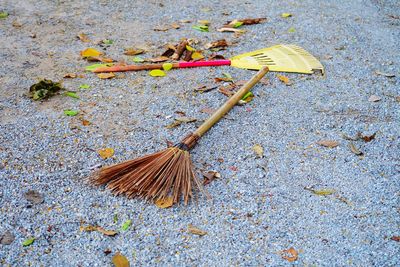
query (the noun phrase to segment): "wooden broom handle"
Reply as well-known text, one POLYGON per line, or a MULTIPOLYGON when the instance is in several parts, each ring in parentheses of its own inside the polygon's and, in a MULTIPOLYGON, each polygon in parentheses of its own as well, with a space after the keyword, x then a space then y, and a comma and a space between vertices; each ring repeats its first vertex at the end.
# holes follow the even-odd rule
POLYGON ((193 134, 199 137, 203 136, 211 127, 215 124, 228 112, 232 109, 247 92, 249 92, 252 87, 269 71, 269 67, 264 67, 260 70, 248 81, 231 97, 213 114, 196 130, 193 134))
MULTIPOLYGON (((94 73, 109 72, 118 72, 131 71, 148 70, 159 69, 163 69, 163 63, 159 63, 157 64, 150 64, 130 65, 118 65, 107 67, 100 67, 93 70, 94 73)), ((174 68, 178 68, 180 64, 176 63, 173 63, 172 66, 174 68)))

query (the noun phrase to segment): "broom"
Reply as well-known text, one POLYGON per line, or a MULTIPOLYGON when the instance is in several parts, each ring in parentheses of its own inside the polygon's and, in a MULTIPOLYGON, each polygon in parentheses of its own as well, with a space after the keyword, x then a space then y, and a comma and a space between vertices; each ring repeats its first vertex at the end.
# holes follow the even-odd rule
POLYGON ((199 139, 231 109, 235 106, 238 102, 269 70, 267 66, 263 67, 248 81, 194 132, 189 134, 184 138, 178 144, 155 153, 117 164, 102 168, 90 178, 91 182, 95 185, 106 185, 116 195, 124 194, 129 198, 139 197, 148 200, 157 200, 172 197, 174 203, 178 203, 183 195, 185 205, 193 195, 192 189, 195 185, 199 190, 207 195, 201 183, 194 172, 193 164, 190 157, 189 150, 193 148, 199 139))

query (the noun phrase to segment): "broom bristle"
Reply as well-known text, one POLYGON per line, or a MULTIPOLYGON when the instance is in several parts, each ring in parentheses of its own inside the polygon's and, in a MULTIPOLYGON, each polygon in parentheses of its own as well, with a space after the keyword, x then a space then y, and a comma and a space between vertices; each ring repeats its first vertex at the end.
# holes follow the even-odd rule
POLYGON ((189 202, 189 199, 193 196, 192 189, 194 185, 201 191, 206 193, 201 184, 194 171, 189 152, 178 147, 170 147, 161 151, 128 161, 103 168, 91 178, 91 182, 96 185, 105 185, 116 195, 124 194, 130 198, 138 197, 150 200, 164 199, 169 196, 173 198, 173 203, 178 203, 183 195, 185 205, 189 202))

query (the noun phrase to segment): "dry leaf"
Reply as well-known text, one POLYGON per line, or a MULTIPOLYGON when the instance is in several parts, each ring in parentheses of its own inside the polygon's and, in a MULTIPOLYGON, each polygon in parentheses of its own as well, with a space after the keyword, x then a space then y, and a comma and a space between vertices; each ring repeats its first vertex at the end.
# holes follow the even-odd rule
POLYGON ((400 236, 392 236, 390 239, 397 242, 400 242, 400 236))
POLYGON ((82 33, 81 33, 76 36, 83 42, 90 42, 90 40, 86 34, 82 33))
POLYGON ((287 76, 281 75, 277 75, 278 79, 286 85, 288 86, 292 85, 292 83, 287 76))
POLYGON ((204 59, 204 57, 201 52, 196 52, 198 51, 194 52, 193 52, 191 56, 191 57, 193 60, 197 60, 204 59))
POLYGON ((102 159, 107 159, 113 156, 114 154, 114 149, 112 148, 106 148, 98 150, 98 153, 102 159))
POLYGON ((123 255, 118 252, 112 257, 112 263, 113 263, 115 267, 129 267, 130 265, 130 264, 127 258, 123 255))
POLYGON ((380 97, 376 95, 371 95, 368 100, 370 102, 377 102, 381 100, 381 97, 380 97))
POLYGON ((171 26, 175 29, 179 29, 180 27, 181 26, 177 23, 172 23, 171 26))
POLYGON ((125 48, 124 54, 130 56, 132 56, 144 53, 145 51, 145 50, 137 48, 127 48, 126 50, 125 48))
POLYGON ((167 57, 169 57, 173 55, 176 50, 176 46, 175 46, 171 44, 167 44, 167 47, 166 45, 167 50, 163 53, 162 54, 161 56, 169 58, 167 57))
POLYGON ((250 25, 262 23, 266 21, 268 19, 264 18, 247 18, 245 19, 241 19, 237 21, 244 23, 242 24, 244 25, 250 25))
POLYGON ((198 23, 205 25, 209 25, 211 23, 207 20, 198 20, 198 23))
POLYGON ((316 143, 318 144, 325 147, 333 148, 338 146, 340 144, 337 141, 333 140, 321 140, 316 143))
POLYGON ((162 62, 169 60, 169 58, 165 56, 159 56, 161 57, 152 58, 147 60, 153 63, 157 63, 162 62))
POLYGON ((394 75, 396 74, 389 73, 385 73, 380 71, 376 71, 374 72, 378 75, 380 75, 391 78, 396 76, 394 75))
POLYGON ((216 110, 211 108, 204 108, 200 110, 200 112, 208 114, 210 114, 210 115, 214 113, 216 110))
POLYGON ((298 258, 298 252, 292 247, 287 250, 284 250, 280 252, 282 258, 290 262, 293 262, 297 260, 298 258))
POLYGON ((375 133, 369 136, 365 136, 360 133, 357 134, 358 138, 360 138, 366 142, 369 142, 373 140, 374 138, 375 140, 376 133, 375 131, 375 133))
POLYGON ((222 47, 227 47, 228 45, 227 41, 225 39, 221 39, 207 44, 206 43, 205 48, 208 49, 222 47))
POLYGON ((110 236, 114 236, 118 234, 118 232, 111 230, 106 230, 103 228, 99 226, 98 227, 97 225, 96 230, 99 232, 105 235, 110 236))
POLYGON ((168 197, 162 199, 158 199, 155 201, 155 205, 160 208, 167 208, 172 207, 174 203, 173 202, 173 198, 172 196, 168 196, 168 197))
POLYGON ((221 177, 220 173, 219 173, 216 171, 207 171, 202 173, 204 178, 203 183, 203 185, 206 185, 210 183, 217 178, 220 178, 221 177))
POLYGON ((255 144, 252 149, 253 149, 253 150, 256 154, 258 158, 262 158, 264 155, 264 150, 262 146, 258 144, 255 144))
POLYGON ((184 123, 188 123, 197 121, 197 119, 195 118, 183 117, 179 117, 174 120, 184 123))
POLYGON ((208 86, 204 85, 204 86, 199 87, 193 90, 204 93, 205 92, 207 92, 215 89, 219 87, 217 86, 208 86))
POLYGON ((207 234, 207 232, 200 229, 190 224, 189 224, 188 228, 188 232, 189 232, 196 235, 203 236, 207 234))
POLYGON ((226 58, 222 55, 220 55, 218 54, 214 53, 212 54, 207 58, 210 60, 215 60, 224 59, 226 58))
POLYGON ((245 30, 238 29, 236 28, 223 27, 219 29, 217 29, 217 31, 222 32, 230 32, 241 33, 245 33, 245 30))
POLYGON ((171 28, 169 27, 157 27, 152 29, 155 31, 160 31, 165 32, 169 30, 171 28))
POLYGON ((349 145, 349 147, 352 153, 354 153, 354 154, 359 156, 363 155, 363 151, 362 153, 354 144, 350 142, 349 145))
POLYGON ((336 192, 336 190, 327 188, 323 189, 314 189, 312 188, 306 187, 303 189, 305 189, 312 192, 314 194, 321 196, 325 196, 330 195, 336 192))
POLYGON ((77 74, 73 73, 68 73, 64 75, 63 78, 76 78, 77 76, 77 74))
POLYGON ((103 54, 104 53, 100 52, 93 48, 88 48, 80 52, 80 54, 82 58, 93 57, 99 56, 103 54))
POLYGON ((110 79, 115 77, 115 74, 111 72, 109 73, 101 73, 97 74, 98 77, 102 79, 110 79))

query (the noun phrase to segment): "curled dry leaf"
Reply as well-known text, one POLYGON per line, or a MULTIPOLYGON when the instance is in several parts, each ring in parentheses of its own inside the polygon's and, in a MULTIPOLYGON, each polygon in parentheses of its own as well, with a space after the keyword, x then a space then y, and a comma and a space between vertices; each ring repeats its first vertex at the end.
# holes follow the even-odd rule
POLYGON ((360 151, 354 144, 350 142, 349 145, 349 147, 352 153, 356 154, 354 155, 362 156, 363 154, 364 153, 360 151))
POLYGON ((132 56, 144 53, 145 51, 145 50, 137 48, 127 48, 126 50, 125 48, 124 54, 130 56, 132 56))
POLYGON ((106 148, 98 150, 98 153, 102 159, 107 159, 113 156, 115 151, 114 150, 113 148, 106 148))
POLYGON ((162 62, 169 60, 169 58, 165 56, 159 56, 161 57, 152 58, 147 60, 153 63, 157 63, 162 62))
POLYGON ((88 48, 80 52, 81 57, 83 58, 92 57, 96 57, 102 55, 103 53, 96 50, 97 49, 92 48, 88 48))
POLYGON ((216 48, 223 47, 227 47, 228 45, 227 41, 225 39, 221 39, 210 43, 207 43, 205 46, 206 49, 216 48))
POLYGON ((381 97, 380 97, 376 95, 371 95, 368 100, 370 102, 377 102, 381 100, 381 97))
POLYGON ((290 249, 284 250, 280 252, 282 258, 290 262, 293 262, 297 260, 298 258, 298 253, 292 246, 290 249))
POLYGON ((376 74, 379 75, 391 78, 396 76, 394 75, 396 74, 382 72, 380 71, 375 71, 376 74))
POLYGON ((204 85, 202 86, 201 86, 195 89, 194 90, 198 92, 202 92, 202 93, 210 91, 218 88, 218 86, 213 86, 215 85, 209 86, 204 85))
POLYGON ((339 144, 340 143, 334 140, 321 140, 317 142, 317 144, 325 147, 333 148, 338 146, 339 144))
POLYGON ((207 232, 200 229, 190 224, 189 224, 188 228, 188 232, 189 232, 196 235, 203 236, 207 234, 207 232))
POLYGON ((286 85, 288 86, 292 85, 292 83, 287 76, 281 75, 277 75, 278 79, 286 85))
POLYGON ((173 204, 173 200, 172 196, 168 196, 168 197, 160 199, 158 199, 154 202, 157 207, 162 208, 167 208, 172 207, 174 203, 173 204))
POLYGON ((110 79, 115 77, 117 76, 113 73, 112 72, 108 73, 100 73, 96 75, 101 79, 110 79))
POLYGON ((76 78, 77 76, 77 74, 73 73, 68 73, 64 75, 63 78, 76 78))
POLYGON ((130 265, 130 264, 127 258, 123 255, 118 252, 112 257, 112 263, 113 263, 115 267, 129 267, 130 265))
POLYGON ((77 38, 83 42, 90 42, 90 40, 86 34, 82 33, 81 33, 77 35, 77 38))
POLYGON ((218 180, 221 176, 220 173, 219 173, 216 171, 207 171, 202 173, 204 178, 203 183, 203 185, 206 185, 210 183, 214 180, 218 178, 218 180))
POLYGON ((367 135, 363 135, 360 133, 358 133, 358 137, 362 139, 363 141, 368 142, 373 141, 371 140, 375 139, 376 133, 375 131, 375 133, 369 136, 367 135))
POLYGON ((262 146, 258 144, 255 144, 252 149, 253 149, 253 150, 256 154, 258 158, 262 158, 264 155, 264 150, 262 146))

